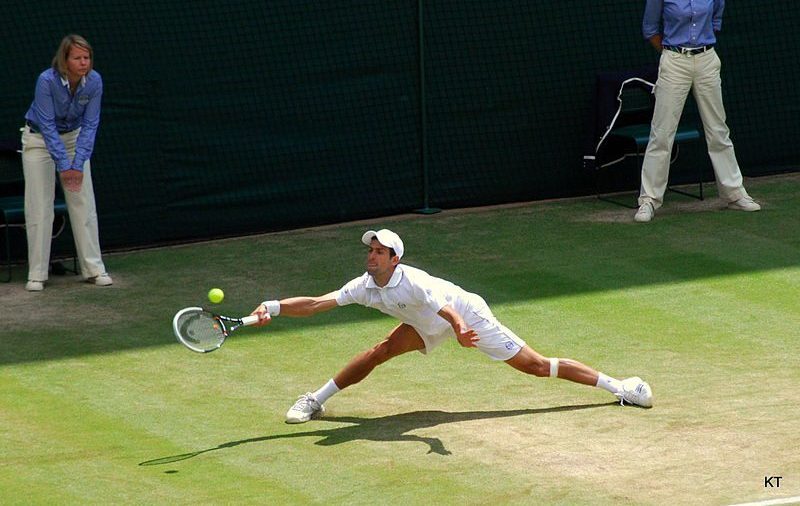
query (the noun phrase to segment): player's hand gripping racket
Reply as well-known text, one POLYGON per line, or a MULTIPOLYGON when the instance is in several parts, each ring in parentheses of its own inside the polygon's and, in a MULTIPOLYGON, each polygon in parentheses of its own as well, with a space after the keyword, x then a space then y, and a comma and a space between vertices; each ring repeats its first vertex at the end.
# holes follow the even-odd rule
POLYGON ((220 348, 228 336, 240 327, 252 325, 258 323, 259 319, 257 315, 251 315, 240 318, 234 318, 215 314, 198 307, 188 307, 177 312, 173 319, 173 328, 175 336, 180 342, 191 350, 200 353, 208 353, 220 348))

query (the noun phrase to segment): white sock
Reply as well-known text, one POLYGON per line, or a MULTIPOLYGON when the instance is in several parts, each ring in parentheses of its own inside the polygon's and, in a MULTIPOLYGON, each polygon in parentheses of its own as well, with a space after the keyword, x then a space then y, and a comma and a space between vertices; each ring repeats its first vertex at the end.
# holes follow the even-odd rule
POLYGON ((327 383, 315 392, 313 394, 314 396, 320 404, 324 404, 329 398, 340 391, 339 387, 336 384, 332 378, 327 383))
POLYGON ((621 381, 611 377, 607 376, 602 373, 598 373, 598 379, 596 387, 605 389, 613 394, 619 393, 622 389, 621 385, 621 381))

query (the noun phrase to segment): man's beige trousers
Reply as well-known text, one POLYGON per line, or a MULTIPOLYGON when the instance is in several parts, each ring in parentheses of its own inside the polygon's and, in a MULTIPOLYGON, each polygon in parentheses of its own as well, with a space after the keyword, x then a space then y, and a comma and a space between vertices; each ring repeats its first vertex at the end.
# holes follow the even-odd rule
POLYGON ((649 141, 643 162, 639 206, 649 201, 657 210, 662 204, 668 181, 670 157, 675 135, 688 93, 692 91, 703 123, 708 151, 716 178, 717 186, 720 197, 729 203, 747 195, 743 185, 743 180, 726 123, 726 116, 722 100, 720 70, 721 62, 714 48, 691 56, 664 49, 661 55, 658 78, 655 89, 656 101, 649 141))

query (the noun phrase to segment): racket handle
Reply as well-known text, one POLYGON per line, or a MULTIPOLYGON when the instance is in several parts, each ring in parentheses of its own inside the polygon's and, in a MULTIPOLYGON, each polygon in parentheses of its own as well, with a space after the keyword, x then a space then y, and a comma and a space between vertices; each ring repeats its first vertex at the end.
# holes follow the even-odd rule
POLYGON ((248 315, 250 316, 243 317, 242 320, 242 325, 247 326, 249 326, 255 324, 259 321, 259 317, 256 315, 248 315))

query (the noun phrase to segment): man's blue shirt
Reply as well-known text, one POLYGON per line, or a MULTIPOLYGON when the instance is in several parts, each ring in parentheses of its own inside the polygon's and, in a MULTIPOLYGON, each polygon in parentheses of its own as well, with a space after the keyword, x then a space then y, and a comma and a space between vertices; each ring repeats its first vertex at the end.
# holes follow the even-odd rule
POLYGON ((722 16, 725 4, 724 0, 647 0, 643 21, 643 34, 646 40, 657 34, 663 34, 663 46, 697 47, 715 44, 716 40, 715 31, 721 30, 722 16))
POLYGON ((37 79, 34 100, 25 116, 43 135, 47 148, 55 162, 57 170, 62 171, 72 169, 82 171, 84 162, 90 158, 93 151, 96 133, 99 123, 103 85, 101 75, 93 70, 80 82, 73 96, 70 92, 68 82, 56 70, 51 68, 41 73, 37 79), (77 138, 74 161, 69 159, 64 145, 59 136, 59 132, 68 132, 78 128, 82 128, 77 138))

